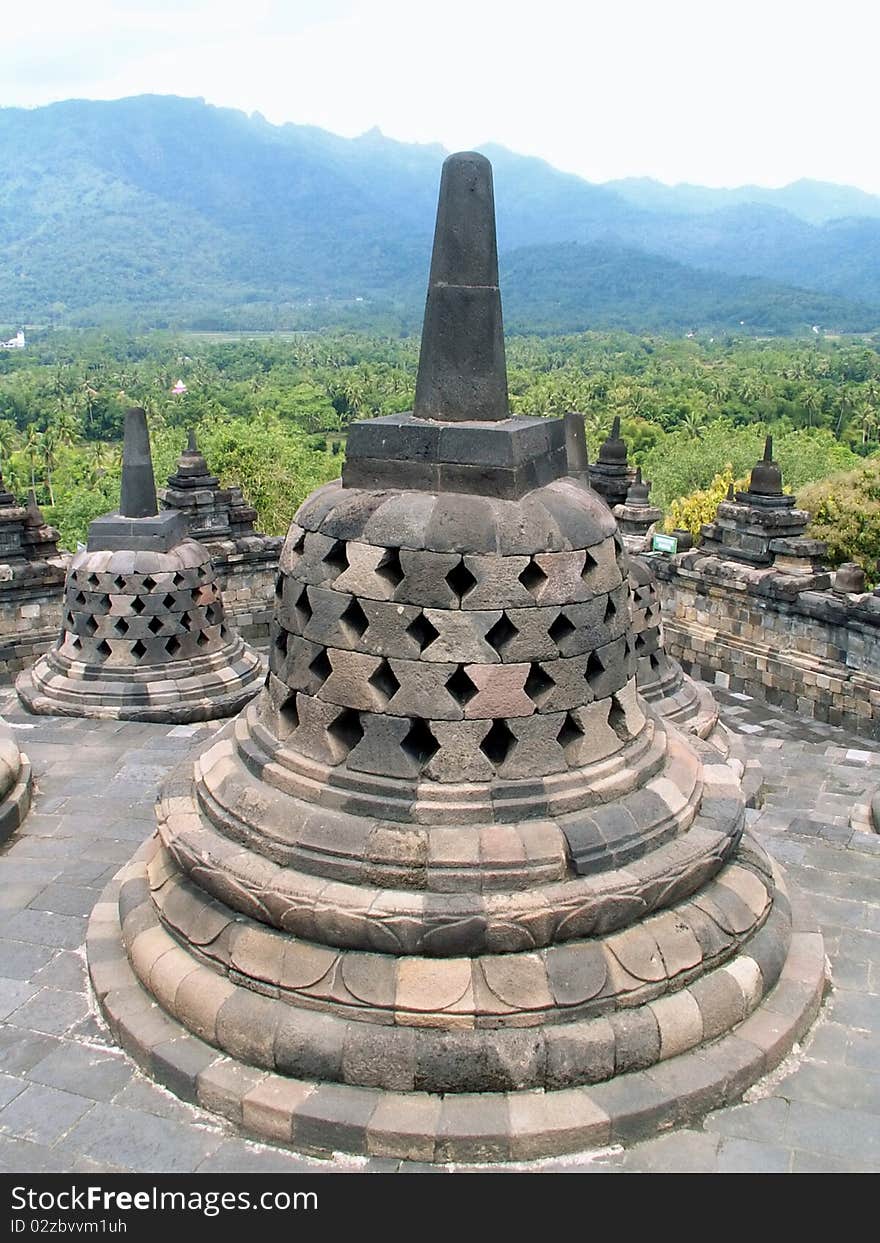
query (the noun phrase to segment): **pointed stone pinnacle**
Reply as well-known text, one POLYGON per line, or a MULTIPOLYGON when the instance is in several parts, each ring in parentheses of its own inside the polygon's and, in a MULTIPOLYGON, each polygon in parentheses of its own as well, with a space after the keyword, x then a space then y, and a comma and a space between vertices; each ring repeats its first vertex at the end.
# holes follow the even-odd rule
POLYGON ((498 270, 492 171, 489 161, 479 153, 465 152, 449 156, 443 165, 413 413, 413 417, 437 421, 495 421, 510 418, 498 270))
POLYGON ((768 462, 772 461, 772 434, 766 437, 763 457, 763 461, 768 462))
POLYGON ((566 412, 564 418, 567 471, 569 476, 589 482, 589 463, 584 418, 582 414, 574 412, 566 412))
POLYGON ((729 483, 726 498, 727 501, 731 502, 735 501, 734 487, 733 482, 729 483))
POLYGON ((34 488, 30 488, 28 492, 28 501, 26 509, 26 525, 30 527, 44 525, 45 521, 37 502, 34 488))
POLYGON ((610 433, 609 439, 620 439, 620 420, 619 416, 614 416, 610 433))
POLYGON ((188 430, 187 453, 194 454, 198 453, 198 449, 195 430, 193 429, 188 430))
POLYGON ((145 410, 138 408, 129 408, 125 417, 122 477, 119 512, 121 516, 132 518, 150 517, 158 514, 158 508, 145 410))

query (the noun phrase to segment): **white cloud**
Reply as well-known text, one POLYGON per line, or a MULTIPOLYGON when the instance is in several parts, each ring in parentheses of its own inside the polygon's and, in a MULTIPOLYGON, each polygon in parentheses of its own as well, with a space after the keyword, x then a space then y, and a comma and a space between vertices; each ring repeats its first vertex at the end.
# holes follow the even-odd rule
POLYGON ((780 184, 804 176, 849 182, 880 193, 880 174, 873 155, 877 37, 880 17, 860 0, 841 0, 833 7, 810 0, 744 0, 725 5, 694 0, 541 0, 446 0, 441 5, 417 0, 339 0, 284 3, 279 0, 83 0, 76 4, 48 1, 8 21, 0 54, 0 103, 31 106, 72 95, 105 98, 148 92, 203 96, 213 102, 263 112, 271 121, 296 121, 354 135, 376 124, 393 137, 463 147, 491 139, 595 180, 635 174, 713 184, 780 184))

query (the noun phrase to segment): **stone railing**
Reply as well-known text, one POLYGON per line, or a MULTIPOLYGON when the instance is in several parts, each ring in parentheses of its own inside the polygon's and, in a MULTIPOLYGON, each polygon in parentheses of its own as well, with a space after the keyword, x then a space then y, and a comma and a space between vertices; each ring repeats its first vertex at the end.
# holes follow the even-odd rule
POLYGON ((867 737, 880 739, 880 599, 870 594, 850 595, 831 590, 830 574, 799 575, 780 573, 777 568, 759 569, 696 551, 653 558, 662 593, 665 648, 692 674, 731 690, 744 692, 808 718, 843 726, 867 737))

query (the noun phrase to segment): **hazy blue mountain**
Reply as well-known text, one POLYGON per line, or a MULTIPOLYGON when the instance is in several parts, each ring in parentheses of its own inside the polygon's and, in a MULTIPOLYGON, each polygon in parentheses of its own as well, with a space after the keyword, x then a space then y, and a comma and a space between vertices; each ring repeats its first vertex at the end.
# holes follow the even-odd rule
MULTIPOLYGON (((41 322, 50 316, 74 322, 237 322, 268 327, 291 315, 325 321, 351 314, 363 323, 375 308, 391 309, 401 323, 417 322, 424 296, 440 166, 446 153, 439 145, 401 144, 373 130, 351 141, 305 125, 272 126, 264 118, 177 97, 142 96, 112 102, 68 101, 33 110, 0 109, 0 321, 41 322)), ((866 209, 860 217, 809 224, 803 203, 846 199, 847 188, 797 183, 799 213, 770 202, 710 202, 696 186, 691 205, 637 202, 619 186, 597 186, 501 147, 486 146, 495 169, 499 239, 513 321, 551 331, 622 322, 636 328, 740 325, 782 332, 817 321, 831 328, 867 330, 880 325, 880 224, 866 209)))
POLYGON ((604 183, 604 188, 613 191, 634 207, 666 213, 700 214, 742 204, 749 204, 779 208, 811 224, 819 224, 852 217, 880 218, 880 197, 851 186, 837 185, 809 179, 801 179, 780 188, 770 188, 748 185, 731 188, 712 188, 683 183, 670 186, 649 178, 628 178, 604 183))

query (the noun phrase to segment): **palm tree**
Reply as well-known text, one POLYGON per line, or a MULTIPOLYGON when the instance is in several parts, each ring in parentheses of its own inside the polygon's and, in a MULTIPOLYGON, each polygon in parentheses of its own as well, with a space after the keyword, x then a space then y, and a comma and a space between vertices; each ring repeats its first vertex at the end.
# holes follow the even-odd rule
POLYGON ((29 463, 31 487, 36 490, 36 466, 42 450, 42 437, 35 423, 30 423, 27 428, 24 446, 24 450, 29 463))
POLYGON ((55 453, 58 441, 57 433, 50 427, 43 434, 41 438, 41 446, 46 485, 49 493, 49 502, 51 506, 55 506, 54 490, 52 480, 52 472, 57 465, 57 459, 55 453))

